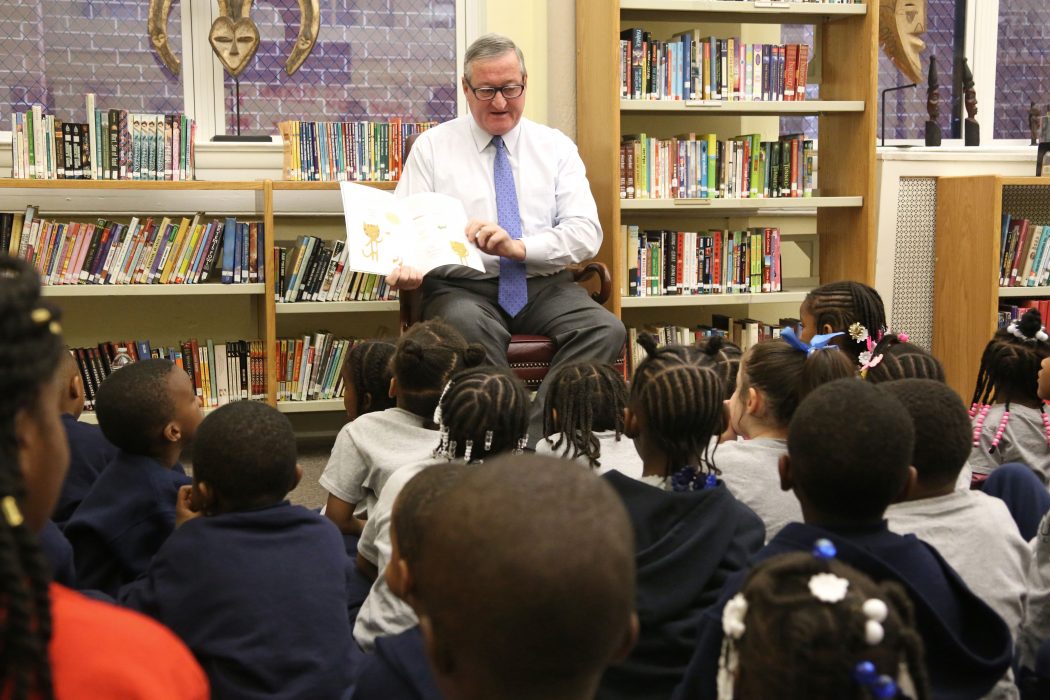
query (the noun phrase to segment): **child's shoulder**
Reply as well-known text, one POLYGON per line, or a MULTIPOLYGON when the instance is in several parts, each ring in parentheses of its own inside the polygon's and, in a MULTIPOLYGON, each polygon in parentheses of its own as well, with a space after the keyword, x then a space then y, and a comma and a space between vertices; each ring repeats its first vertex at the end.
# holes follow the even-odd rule
POLYGON ((393 407, 380 411, 376 411, 362 415, 344 427, 357 434, 380 427, 389 426, 393 427, 406 426, 423 427, 425 422, 423 417, 401 408, 393 407))

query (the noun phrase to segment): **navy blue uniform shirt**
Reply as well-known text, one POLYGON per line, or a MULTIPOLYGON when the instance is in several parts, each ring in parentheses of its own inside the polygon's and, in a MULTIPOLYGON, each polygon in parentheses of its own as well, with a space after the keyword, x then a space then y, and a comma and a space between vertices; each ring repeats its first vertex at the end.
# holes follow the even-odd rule
POLYGON ((63 414, 61 418, 69 446, 70 458, 69 469, 51 519, 60 527, 64 526, 106 466, 118 454, 118 449, 107 440, 98 426, 81 422, 69 414, 63 414))
MULTIPOLYGON (((836 545, 838 559, 863 572, 876 581, 892 580, 902 585, 913 603, 917 630, 923 639, 932 695, 935 700, 982 699, 1006 673, 1012 654, 1012 636, 1005 622, 986 604, 966 587, 957 574, 932 547, 912 535, 901 535, 891 532, 884 521, 878 525, 858 528, 826 528, 800 523, 787 524, 753 559, 752 564, 788 552, 811 551, 816 540, 827 537, 836 545)), ((743 585, 747 572, 740 572, 726 583, 721 599, 704 613, 700 625, 697 646, 684 679, 673 696, 677 700, 714 700, 716 696, 716 673, 723 637, 721 618, 724 605, 743 585)))
POLYGON ((106 467, 67 524, 64 533, 73 547, 78 585, 84 588, 97 589, 109 595, 115 595, 120 586, 130 582, 146 570, 151 559, 174 529, 176 499, 180 487, 192 483, 180 464, 168 470, 153 458, 120 451, 106 467))
POLYGON ((213 698, 326 700, 348 697, 354 675, 353 642, 348 613, 348 586, 353 564, 347 557, 342 536, 334 523, 312 511, 285 502, 264 508, 195 518, 182 525, 161 547, 145 575, 121 590, 120 603, 152 616, 173 630, 191 649, 209 677, 213 698))

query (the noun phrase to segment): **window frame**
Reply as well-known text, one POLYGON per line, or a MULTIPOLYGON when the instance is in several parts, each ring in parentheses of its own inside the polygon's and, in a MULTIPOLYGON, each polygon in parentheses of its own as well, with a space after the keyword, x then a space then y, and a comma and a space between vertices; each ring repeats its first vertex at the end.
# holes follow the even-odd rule
MULTIPOLYGON (((226 134, 226 116, 224 74, 220 62, 214 58, 208 38, 208 32, 218 13, 217 3, 212 0, 181 0, 181 34, 180 59, 182 67, 182 84, 184 100, 184 112, 197 122, 197 144, 211 143, 213 135, 226 134)), ((467 108, 465 97, 458 87, 458 76, 462 75, 463 57, 469 44, 483 33, 485 25, 485 0, 455 0, 456 46, 457 115, 465 115, 467 108)), ((11 144, 10 128, 0 131, 0 144, 11 144)), ((271 135, 271 143, 280 143, 280 135, 275 133, 271 135)), ((224 146, 236 148, 236 144, 228 143, 224 146)))

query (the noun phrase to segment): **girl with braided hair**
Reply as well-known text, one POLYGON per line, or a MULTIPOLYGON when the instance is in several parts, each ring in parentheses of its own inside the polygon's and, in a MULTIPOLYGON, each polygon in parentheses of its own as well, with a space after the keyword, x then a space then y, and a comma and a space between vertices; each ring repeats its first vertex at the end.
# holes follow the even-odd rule
POLYGON ((696 348, 699 352, 696 356, 696 363, 710 368, 720 377, 725 388, 724 398, 729 399, 733 393, 736 386, 737 376, 743 352, 739 346, 723 336, 712 336, 697 343, 696 348))
POLYGON ((544 429, 547 436, 536 445, 536 452, 575 460, 602 473, 614 469, 634 478, 641 477, 641 463, 632 441, 624 436, 624 413, 627 403, 627 386, 621 374, 612 365, 592 362, 559 366, 548 380, 549 387, 544 406, 544 429))
POLYGON ((970 411, 973 424, 973 448, 967 464, 979 482, 1003 463, 1017 462, 1027 465, 1046 484, 1050 478, 1050 418, 1038 393, 1038 378, 1041 362, 1050 356, 1050 340, 1037 309, 1028 309, 1020 319, 997 331, 983 351, 970 411))
POLYGON ((927 379, 944 382, 945 376, 943 367, 939 360, 923 348, 909 342, 905 334, 888 333, 882 337, 872 350, 870 359, 861 370, 861 376, 871 383, 878 383, 904 379, 927 379))
MULTIPOLYGON (((479 346, 469 346, 461 334, 445 322, 435 319, 414 325, 399 339, 389 362, 392 378, 388 381, 387 392, 395 401, 395 406, 361 415, 344 426, 338 435, 327 465, 319 481, 328 494, 325 514, 348 536, 359 536, 389 476, 404 466, 431 461, 437 433, 432 418, 443 388, 451 375, 464 366, 476 366, 485 355, 479 346)), ((357 544, 348 539, 348 548, 352 550, 357 544)))
POLYGON ((696 349, 673 345, 658 348, 654 337, 642 334, 639 341, 649 355, 635 370, 625 416, 625 433, 632 438, 644 466, 641 481, 612 470, 603 476, 622 498, 632 522, 636 540, 637 606, 642 632, 637 646, 623 662, 609 668, 604 675, 596 698, 667 699, 683 675, 695 645, 694 632, 704 609, 716 601, 725 578, 747 567, 748 558, 763 545, 765 532, 760 519, 746 506, 739 502, 718 478, 711 456, 712 439, 723 430, 723 384, 716 372, 693 363, 696 349))
POLYGON ((59 417, 57 368, 63 350, 58 312, 42 304, 38 276, 27 264, 0 254, 0 590, 0 695, 14 699, 68 697, 207 698, 207 682, 191 654, 170 632, 146 618, 81 596, 50 580, 49 568, 41 553, 35 534, 45 525, 57 500, 70 457, 59 417))
POLYGON ((903 697, 919 700, 929 699, 922 641, 914 626, 912 606, 901 586, 891 580, 879 583, 845 563, 797 551, 769 559, 752 569, 741 592, 724 609, 723 618, 726 631, 719 676, 719 700, 744 700, 776 697, 781 700, 866 700, 903 697))
POLYGON ((373 576, 374 582, 356 620, 353 635, 362 648, 372 652, 376 637, 396 635, 419 623, 410 606, 392 592, 383 573, 391 559, 390 524, 397 496, 412 478, 427 468, 453 460, 476 464, 498 454, 522 450, 526 444, 530 409, 528 393, 521 381, 508 367, 480 366, 463 369, 455 374, 442 391, 434 417, 440 428, 439 437, 431 443, 432 459, 428 462, 406 466, 394 473, 387 483, 363 532, 358 550, 358 568, 373 576))
POLYGON ((392 376, 391 361, 395 351, 395 344, 380 340, 366 340, 354 343, 347 356, 341 369, 341 376, 344 387, 344 406, 349 421, 353 421, 361 415, 394 407, 397 401, 389 393, 389 387, 392 376))
POLYGON ((886 331, 887 323, 883 302, 877 291, 863 283, 852 281, 841 281, 822 285, 808 294, 800 306, 801 327, 799 337, 808 344, 814 336, 840 332, 844 333, 834 341, 858 364, 861 352, 870 351, 869 341, 874 345, 886 331))

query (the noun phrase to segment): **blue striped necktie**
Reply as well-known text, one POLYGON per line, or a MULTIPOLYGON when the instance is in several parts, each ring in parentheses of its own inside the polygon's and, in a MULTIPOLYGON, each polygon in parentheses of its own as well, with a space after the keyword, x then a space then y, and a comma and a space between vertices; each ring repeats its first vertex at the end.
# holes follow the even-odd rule
MULTIPOLYGON (((511 167, 502 136, 494 136, 492 142, 496 149, 494 165, 494 181, 498 223, 515 241, 522 237, 521 216, 511 167)), ((511 317, 515 317, 527 303, 528 297, 525 263, 500 256, 500 266, 498 300, 500 305, 511 317)))

